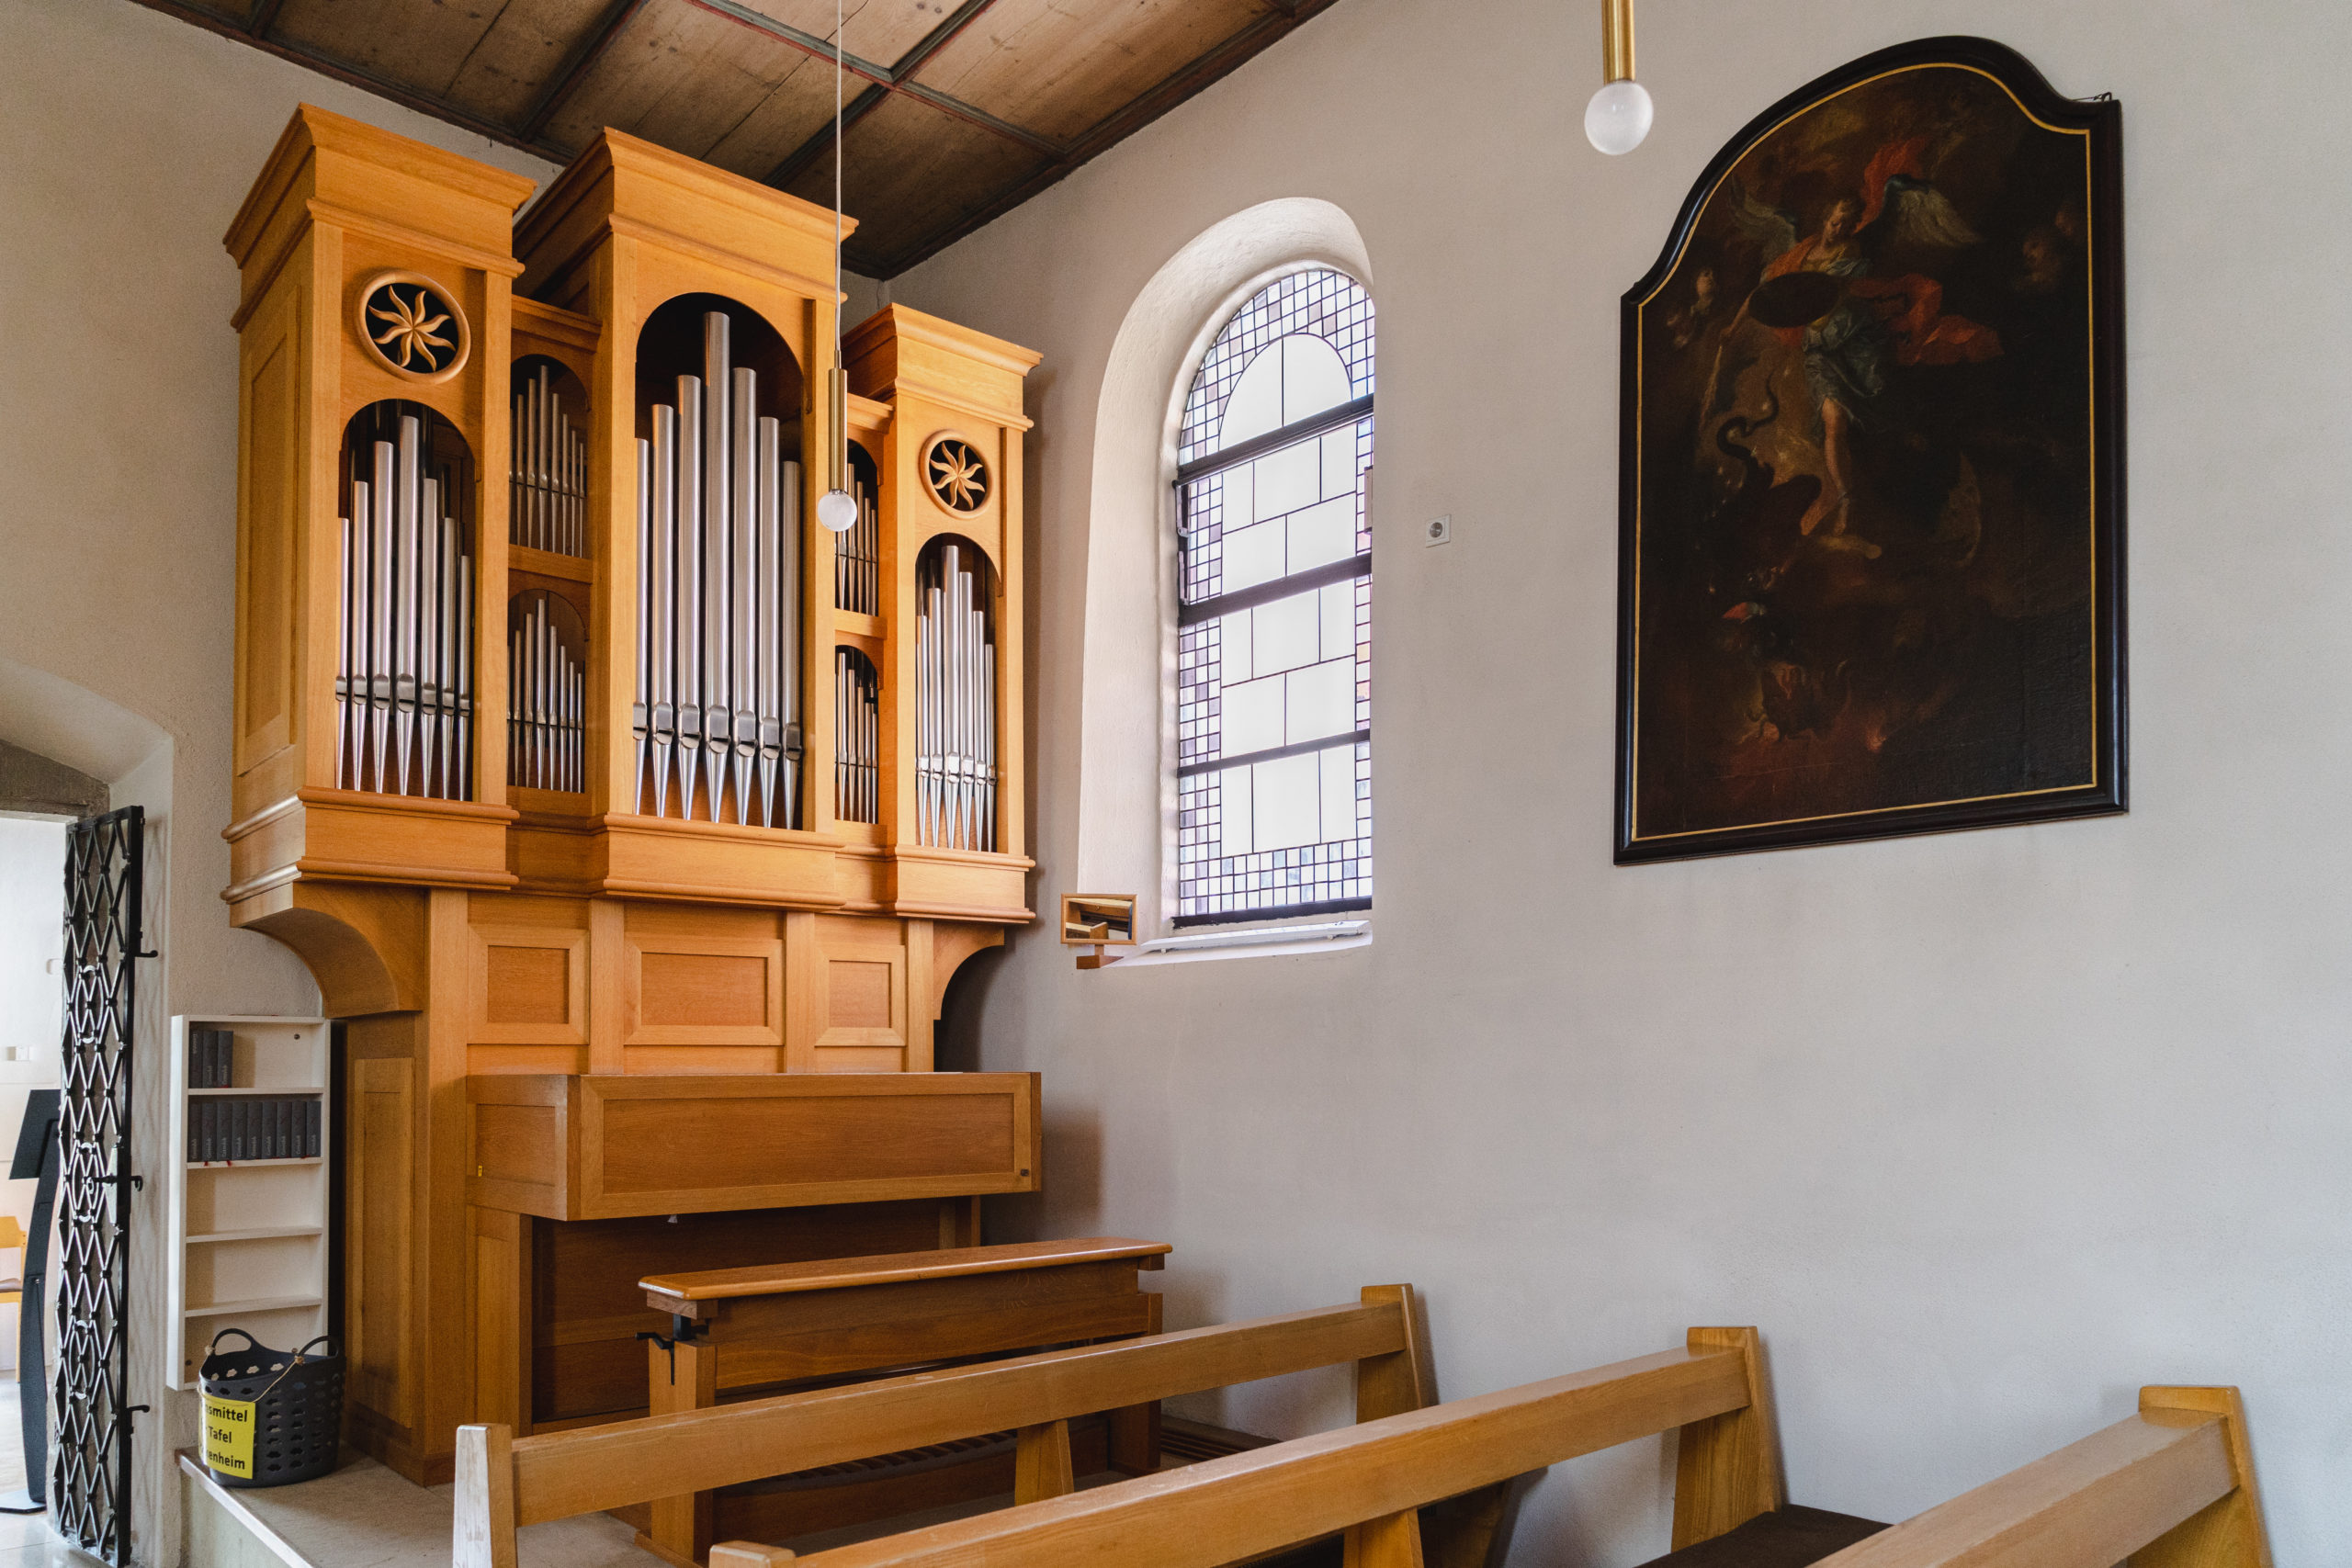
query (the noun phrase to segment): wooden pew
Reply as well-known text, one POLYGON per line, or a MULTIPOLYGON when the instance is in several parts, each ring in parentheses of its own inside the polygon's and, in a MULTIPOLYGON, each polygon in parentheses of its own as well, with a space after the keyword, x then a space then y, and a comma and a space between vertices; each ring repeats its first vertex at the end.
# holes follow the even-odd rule
MULTIPOLYGON (((639 1283, 648 1305, 671 1316, 672 1333, 648 1346, 649 1410, 660 1415, 715 1406, 727 1393, 1159 1331, 1160 1297, 1140 1291, 1136 1273, 1163 1268, 1169 1244, 1121 1237, 1094 1237, 735 1268, 647 1277, 639 1283)), ((982 1459, 929 1475, 922 1500, 909 1501, 905 1487, 879 1487, 887 1505, 876 1510, 835 1487, 828 1522, 860 1520, 1002 1491, 994 1462, 982 1459)), ((673 1560, 701 1559, 709 1551, 715 1508, 707 1489, 652 1503, 642 1543, 673 1560)), ((1114 1413, 1107 1444, 1109 1467, 1136 1474, 1158 1468, 1156 1405, 1114 1413)), ((791 1495, 732 1523, 737 1531, 781 1536, 823 1526, 809 1520, 805 1497, 791 1495)))
MULTIPOLYGON (((1425 1406, 1435 1397, 1425 1342, 1410 1286, 1366 1287, 1359 1303, 1236 1324, 1118 1341, 516 1439, 503 1425, 469 1425, 458 1432, 454 1562, 458 1568, 514 1568, 517 1527, 585 1512, 607 1510, 1010 1429, 1016 1431, 1016 1500, 1024 1502, 1063 1495, 1074 1484, 1069 1423, 1089 1414, 1313 1369, 1354 1363, 1358 1419, 1370 1421, 1425 1406)), ((1712 1362, 1746 1364, 1736 1352, 1713 1356, 1712 1362)))
MULTIPOLYGON (((734 1541, 713 1551, 713 1568, 961 1568, 1018 1563, 1023 1568, 1204 1568, 1345 1528, 1349 1568, 1420 1568, 1425 1560, 1413 1510, 1438 1496, 1626 1441, 1720 1404, 1736 1391, 1696 1356, 1651 1358, 1425 1409, 1182 1470, 798 1559, 784 1549, 734 1541)), ((1924 1514, 1826 1556, 1791 1559, 1745 1540, 1771 1516, 1686 1541, 1683 1493, 1692 1482, 1736 1472, 1759 1429, 1693 1447, 1687 1425, 1678 1476, 1676 1551, 1648 1568, 1770 1563, 1822 1568, 2110 1568, 2128 1558, 2132 1568, 2269 1568, 2242 1407, 2234 1388, 2143 1388, 2139 1414, 1924 1514)))

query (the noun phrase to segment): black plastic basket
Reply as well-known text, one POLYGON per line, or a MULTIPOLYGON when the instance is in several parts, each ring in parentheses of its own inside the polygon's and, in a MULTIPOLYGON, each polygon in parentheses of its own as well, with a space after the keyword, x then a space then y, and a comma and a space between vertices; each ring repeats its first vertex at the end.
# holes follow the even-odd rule
POLYGON ((345 1359, 326 1336, 320 1336, 291 1353, 269 1349, 241 1328, 228 1327, 215 1334, 199 1370, 200 1389, 205 1395, 254 1404, 253 1476, 244 1477, 211 1471, 219 1483, 232 1487, 262 1487, 301 1482, 330 1473, 337 1462, 342 1418, 345 1359), (244 1351, 223 1352, 220 1340, 232 1334, 245 1340, 244 1351), (311 1355, 312 1347, 328 1345, 325 1353, 311 1355))

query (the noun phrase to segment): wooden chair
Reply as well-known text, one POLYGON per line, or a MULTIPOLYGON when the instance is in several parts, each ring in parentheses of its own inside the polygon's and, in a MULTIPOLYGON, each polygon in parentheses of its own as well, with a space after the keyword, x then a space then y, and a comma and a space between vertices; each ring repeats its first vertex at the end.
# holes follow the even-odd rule
POLYGON ((1742 1392, 1724 1375, 1729 1357, 1656 1357, 1425 1409, 1139 1480, 802 1558, 782 1549, 736 1541, 714 1550, 711 1568, 963 1568, 1010 1562, 1027 1568, 1206 1568, 1343 1527, 1350 1568, 1422 1568, 1425 1560, 1413 1510, 1433 1497, 1555 1463, 1684 1421, 1674 1532, 1679 1550, 1649 1568, 1815 1564, 1815 1568, 2110 1568, 2128 1557, 2133 1568, 2269 1568, 2242 1408, 2233 1388, 2143 1388, 2138 1415, 1902 1524, 1822 1557, 1777 1556, 1769 1535, 1779 1480, 1759 1390, 1743 1408, 1705 1416, 1742 1392))
MULTIPOLYGON (((1139 1289, 1138 1271, 1162 1269, 1169 1244, 1122 1237, 1089 1237, 656 1275, 639 1281, 648 1305, 670 1315, 673 1332, 649 1346, 649 1409, 654 1416, 715 1406, 730 1391, 778 1392, 777 1386, 1159 1332, 1160 1297, 1139 1289)), ((1001 1450, 982 1448, 970 1459, 890 1484, 879 1475, 823 1490, 730 1500, 733 1531, 777 1537, 999 1493, 1001 1450)), ((707 1556, 717 1511, 710 1490, 652 1503, 640 1543, 673 1560, 707 1556)), ((1157 1406, 1114 1412, 1082 1433, 1107 1467, 1136 1475, 1158 1468, 1157 1406)))
POLYGON ((1329 1366, 1354 1363, 1358 1419, 1374 1420, 1428 1405, 1435 1398, 1426 1344, 1409 1285, 1366 1287, 1359 1303, 1247 1322, 1101 1344, 515 1439, 506 1426, 468 1425, 457 1435, 456 1568, 514 1568, 517 1527, 576 1514, 624 1507, 1011 1429, 1015 1432, 1014 1495, 1020 1503, 1059 1496, 1074 1486, 1069 1424, 1091 1413, 1156 1404, 1168 1397, 1329 1366))

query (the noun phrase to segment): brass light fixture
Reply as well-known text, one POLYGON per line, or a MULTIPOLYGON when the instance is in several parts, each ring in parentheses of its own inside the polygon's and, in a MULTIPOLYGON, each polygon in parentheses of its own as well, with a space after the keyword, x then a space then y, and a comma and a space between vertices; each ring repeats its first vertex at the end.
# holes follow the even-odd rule
POLYGON ((1635 80, 1634 0, 1602 0, 1604 85, 1589 100, 1584 118, 1588 138, 1598 151, 1613 156, 1629 152, 1643 142, 1653 122, 1654 107, 1647 91, 1635 80))

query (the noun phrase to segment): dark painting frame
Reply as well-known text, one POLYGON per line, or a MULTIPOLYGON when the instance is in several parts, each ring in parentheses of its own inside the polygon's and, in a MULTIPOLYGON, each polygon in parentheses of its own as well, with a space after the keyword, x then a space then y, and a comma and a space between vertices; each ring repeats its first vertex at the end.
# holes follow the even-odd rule
MULTIPOLYGON (((2124 599, 2124 289, 2123 292, 2121 107, 2110 98, 2071 100, 2059 96, 2028 61, 2006 45, 1967 36, 1926 39, 1871 53, 1815 80, 1758 116, 1713 159, 1682 206, 1664 250, 1646 276, 1623 298, 1618 705, 1615 862, 1622 864, 2122 813, 2128 807, 2124 599), (1816 736, 1775 726, 1768 716, 1734 741, 1713 739, 1729 731, 1721 722, 1704 732, 1688 716, 1700 700, 1665 688, 1679 672, 1745 657, 1756 670, 1797 668, 1800 677, 1781 676, 1775 692, 1787 692, 1789 680, 1804 678, 1804 667, 1786 664, 1766 666, 1770 654, 1723 652, 1724 639, 1746 634, 1747 617, 1764 625, 1770 599, 1742 601, 1724 611, 1718 620, 1743 617, 1737 631, 1721 631, 1701 620, 1715 612, 1715 600, 1738 592, 1736 565, 1704 561, 1709 549, 1729 558, 1740 553, 1721 542, 1734 536, 1712 516, 1702 516, 1705 504, 1686 503, 1678 508, 1653 496, 1645 517, 1645 478, 1674 471, 1659 466, 1679 461, 1694 474, 1705 460, 1698 444, 1738 431, 1750 447, 1736 458, 1751 474, 1761 467, 1768 480, 1778 481, 1777 470, 1751 457, 1758 444, 1740 422, 1724 419, 1717 376, 1710 375, 1703 397, 1691 399, 1679 411, 1690 416, 1678 442, 1658 439, 1657 427, 1676 412, 1664 402, 1670 393, 1651 391, 1659 406, 1645 408, 1645 389, 1652 382, 1645 354, 1661 364, 1656 386, 1668 385, 1665 354, 1651 354, 1645 331, 1657 332, 1679 271, 1691 261, 1703 220, 1712 220, 1713 203, 1738 198, 1743 216, 1758 212, 1765 204, 1750 200, 1747 186, 1733 180, 1736 170, 1773 168, 1767 161, 1743 165, 1744 160, 1833 100, 1851 97, 1836 111, 1850 125, 1873 102, 1894 103, 1897 90, 1879 85, 1897 77, 1911 85, 1932 80, 1916 73, 1946 66, 1995 83, 2029 121, 2039 122, 2039 130, 2084 139, 2084 194, 2075 258, 2075 275, 2065 287, 2081 286, 2087 341, 2081 349, 2081 388, 2087 412, 2079 434, 2086 445, 2077 454, 2069 447, 2066 472, 2088 481, 2079 525, 2086 530, 2089 558, 2073 566, 2051 592, 2069 596, 2058 630, 2037 633, 2047 641, 2053 637, 2065 643, 2066 669, 2077 680, 2087 664, 2088 702, 2072 681, 2064 689, 2064 746, 2050 750, 2065 760, 2046 764, 2051 771, 2074 770, 2042 788, 1978 789, 1943 797, 1927 782, 1917 792, 1924 798, 1896 798, 1854 807, 1850 793, 1839 807, 1819 811, 1787 808, 1809 788, 1828 798, 1845 787, 1826 742, 1808 754, 1810 770, 1773 770, 1769 764, 1751 768, 1770 782, 1771 807, 1748 807, 1756 820, 1742 819, 1737 787, 1721 782, 1734 776, 1728 767, 1712 771, 1677 763, 1695 754, 1688 737, 1703 732, 1718 749, 1709 758, 1749 755, 1785 738, 1816 743, 1816 736), (1679 729, 1655 716, 1647 727, 1653 744, 1646 773, 1643 761, 1645 703, 1652 715, 1682 715, 1679 729), (1685 593, 1680 604, 1664 600, 1679 584, 1704 584, 1707 592, 1685 593), (1644 604, 1645 547, 1653 604, 1644 604), (2086 629, 2063 616, 2087 617, 2086 629), (1703 799, 1713 814, 1686 802, 1703 799), (1644 626, 1645 610, 1653 613, 1653 626, 1644 626)), ((1842 468, 1830 446, 1823 404, 1838 397, 1838 382, 1816 395, 1809 412, 1818 460, 1814 505, 1827 498, 1843 542, 1849 520, 1860 510, 1840 497, 1865 494, 1861 485, 1841 482, 1841 475, 1851 475, 1853 447, 1849 434, 1842 468)), ((1713 300, 1713 277, 1701 294, 1695 283, 1684 285, 1681 320, 1687 323, 1698 302, 1739 305, 1740 316, 1732 325, 1762 322, 1766 303, 1786 315, 1815 308, 1811 293, 1793 312, 1786 307, 1801 279, 1780 283, 1769 299, 1762 283, 1742 297, 1746 302, 1713 300)), ((1990 674, 1984 679, 1992 697, 1966 710, 1972 720, 1984 720, 1977 733, 1996 738, 1968 755, 1980 757, 1979 773, 2016 766, 2021 778, 2043 761, 2005 758, 1998 738, 2013 716, 1997 714, 1984 705, 2004 702, 2007 687, 1990 674)), ((1767 369, 1768 412, 1780 418, 1779 385, 1815 386, 1812 326, 1802 327, 1803 376, 1767 369)), ((2031 525, 2061 540, 2056 553, 2080 547, 2077 536, 2055 533, 2060 518, 2074 525, 2073 514, 2047 507, 2031 525)), ((2019 686, 2015 722, 2060 724, 2036 716, 2052 705, 2019 686)), ((1973 553, 1981 553, 1991 509, 1982 505, 1984 487, 1978 486, 1973 553)), ((1785 523, 1774 538, 1789 542, 1782 556, 1802 555, 1814 540, 1810 532, 1797 544, 1785 523)), ((1791 257, 1821 241, 1838 239, 1825 218, 1815 238, 1786 253, 1791 257)), ((1827 203, 1847 208, 1846 224, 1865 208, 1863 201, 1839 197, 1827 203)), ((1824 695, 1792 722, 1803 723, 1839 699, 1824 695)), ((1866 731, 1874 766, 1885 742, 1876 728, 1866 731)), ((1779 575, 1750 570, 1745 581, 1786 581, 1788 568, 1779 575)), ((1932 768, 1884 768, 1894 777, 1924 777, 1932 768)), ((2060 667, 2019 654, 2020 666, 2036 671, 2060 667)), ((1892 454, 1881 468, 1905 461, 1892 439, 1880 438, 1892 454)), ((1845 255, 1860 243, 1847 235, 1845 250, 1820 247, 1823 255, 1845 255)), ((1728 711, 1728 699, 1714 696, 1715 707, 1703 710, 1711 718, 1728 711)), ((1910 735, 1927 737, 1933 719, 1921 719, 1910 735)), ((1917 742, 1923 754, 1939 755, 1931 738, 1917 742)), ((1996 400, 1984 404, 1996 423, 2004 406, 1996 400)), ((1804 494, 1770 514, 1784 519, 1804 494)), ((1785 158, 1779 166, 1810 170, 1814 165, 1785 158)), ((2069 442, 2078 427, 2067 423, 2041 426, 2066 432, 2069 442)), ((1976 324, 1955 315, 1962 338, 1976 324)), ((1840 682, 1851 679, 1849 660, 1837 666, 1840 682)), ((1928 701, 1918 701, 1903 713, 1932 711, 1928 701)), ((1900 187, 1907 201, 1926 180, 1900 187)), ((1759 695, 1752 711, 1769 715, 1765 695, 1759 695)), ((1838 413, 1842 431, 1853 428, 1843 408, 1838 413)), ((2031 249, 2023 250, 2028 268, 2040 264, 2031 249)), ((1735 490, 1729 474, 1716 482, 1719 490, 1735 490)), ((1939 590, 1957 601, 1966 596, 1960 588, 1939 590)), ((1700 480, 1679 481, 1701 497, 1700 480)), ((2007 405, 2007 417, 2021 418, 2020 405, 2007 405)), ((1838 130, 1848 144, 1862 131, 1838 130)), ((1829 146, 1827 130, 1815 133, 1815 141, 1829 146)), ((1857 537, 1852 548, 1879 547, 1857 537)), ((1986 621, 2003 612, 1978 609, 1986 621)), ((1691 372, 1685 361, 1681 383, 1688 385, 1691 372)), ((1984 240, 1964 227, 1951 231, 1984 240)), ((1880 174, 1883 160, 1873 160, 1870 171, 1880 174)), ((1757 511, 1740 513, 1742 519, 1766 514, 1757 511)), ((1729 461, 1737 446, 1721 448, 1729 461)), ((1998 334, 1987 327, 1984 335, 1998 343, 1998 334)), ((1759 694, 1766 692, 1762 676, 1756 681, 1759 694)), ((1776 276, 1767 267, 1762 275, 1770 282, 1776 276)), ((1852 296, 1863 291, 1840 284, 1852 296)), ((1813 519, 1818 511, 1805 513, 1813 519)))

